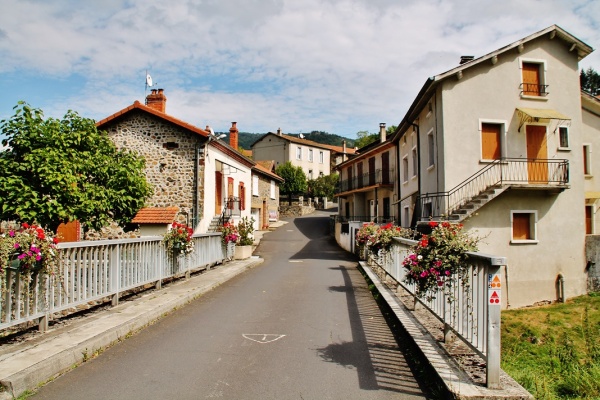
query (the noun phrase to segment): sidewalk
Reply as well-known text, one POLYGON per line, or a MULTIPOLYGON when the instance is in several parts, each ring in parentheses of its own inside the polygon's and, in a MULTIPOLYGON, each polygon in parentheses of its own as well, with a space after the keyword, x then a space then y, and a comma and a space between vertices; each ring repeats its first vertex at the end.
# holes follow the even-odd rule
MULTIPOLYGON (((252 257, 248 259, 231 261, 209 269, 205 272, 166 286, 159 290, 151 290, 132 301, 125 301, 114 307, 90 315, 57 328, 50 328, 45 334, 38 334, 19 343, 0 346, 0 400, 16 398, 27 390, 32 391, 42 384, 84 362, 108 347, 125 339, 137 331, 153 323, 167 314, 199 297, 247 270, 264 262, 259 258, 252 257)), ((259 243, 266 231, 257 231, 255 235, 255 246, 259 243)), ((270 231, 287 223, 283 221, 271 223, 270 231)))

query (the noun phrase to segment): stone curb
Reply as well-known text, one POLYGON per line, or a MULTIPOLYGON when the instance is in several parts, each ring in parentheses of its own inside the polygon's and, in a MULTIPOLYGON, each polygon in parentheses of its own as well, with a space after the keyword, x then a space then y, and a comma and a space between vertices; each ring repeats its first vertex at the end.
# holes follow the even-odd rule
POLYGON ((199 297, 247 270, 264 262, 259 257, 230 262, 157 291, 153 291, 134 301, 120 304, 94 318, 87 318, 69 329, 57 335, 49 335, 34 345, 16 349, 11 353, 5 353, 0 358, 0 381, 4 391, 0 393, 0 400, 16 398, 27 390, 33 391, 40 385, 84 362, 95 354, 126 338, 131 334, 151 324, 167 314, 199 297))

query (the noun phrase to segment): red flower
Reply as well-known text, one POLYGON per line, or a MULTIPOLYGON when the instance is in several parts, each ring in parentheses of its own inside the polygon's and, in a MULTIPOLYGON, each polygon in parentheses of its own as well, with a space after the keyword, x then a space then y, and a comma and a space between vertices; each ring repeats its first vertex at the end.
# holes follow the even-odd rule
POLYGON ((23 223, 22 226, 24 229, 29 229, 30 225, 27 223, 23 223))
POLYGON ((430 221, 429 224, 429 226, 433 228, 438 226, 438 223, 435 221, 430 221))
POLYGON ((442 223, 442 227, 447 228, 449 228, 451 224, 448 222, 446 221, 442 223))

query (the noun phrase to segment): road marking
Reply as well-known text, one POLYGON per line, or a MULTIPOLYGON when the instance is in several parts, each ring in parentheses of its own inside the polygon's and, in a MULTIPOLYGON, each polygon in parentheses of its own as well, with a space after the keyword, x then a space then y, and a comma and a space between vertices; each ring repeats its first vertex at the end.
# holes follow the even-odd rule
POLYGON ((286 336, 287 335, 279 334, 242 334, 243 337, 249 340, 254 341, 261 344, 270 343, 280 339, 286 336))

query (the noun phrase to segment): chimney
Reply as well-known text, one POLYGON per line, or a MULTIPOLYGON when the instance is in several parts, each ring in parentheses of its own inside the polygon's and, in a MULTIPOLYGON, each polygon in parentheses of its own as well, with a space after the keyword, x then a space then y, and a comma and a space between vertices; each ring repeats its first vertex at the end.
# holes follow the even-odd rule
POLYGON ((474 56, 461 56, 460 59, 460 65, 461 65, 474 60, 474 56))
POLYGON ((150 94, 146 97, 146 104, 147 106, 156 110, 165 114, 166 110, 166 103, 167 99, 163 92, 163 89, 152 89, 150 94))
POLYGON ((382 143, 386 141, 387 140, 386 133, 387 135, 386 128, 386 123, 381 123, 379 124, 380 128, 380 142, 382 143))
POLYGON ((277 133, 277 135, 281 136, 282 134, 281 128, 278 128, 277 133))
POLYGON ((229 142, 230 146, 236 150, 238 149, 238 134, 239 132, 236 126, 237 122, 232 122, 232 125, 228 132, 230 133, 229 142))
POLYGON ((346 161, 347 159, 347 146, 345 138, 342 142, 343 146, 342 159, 342 161, 346 161))

